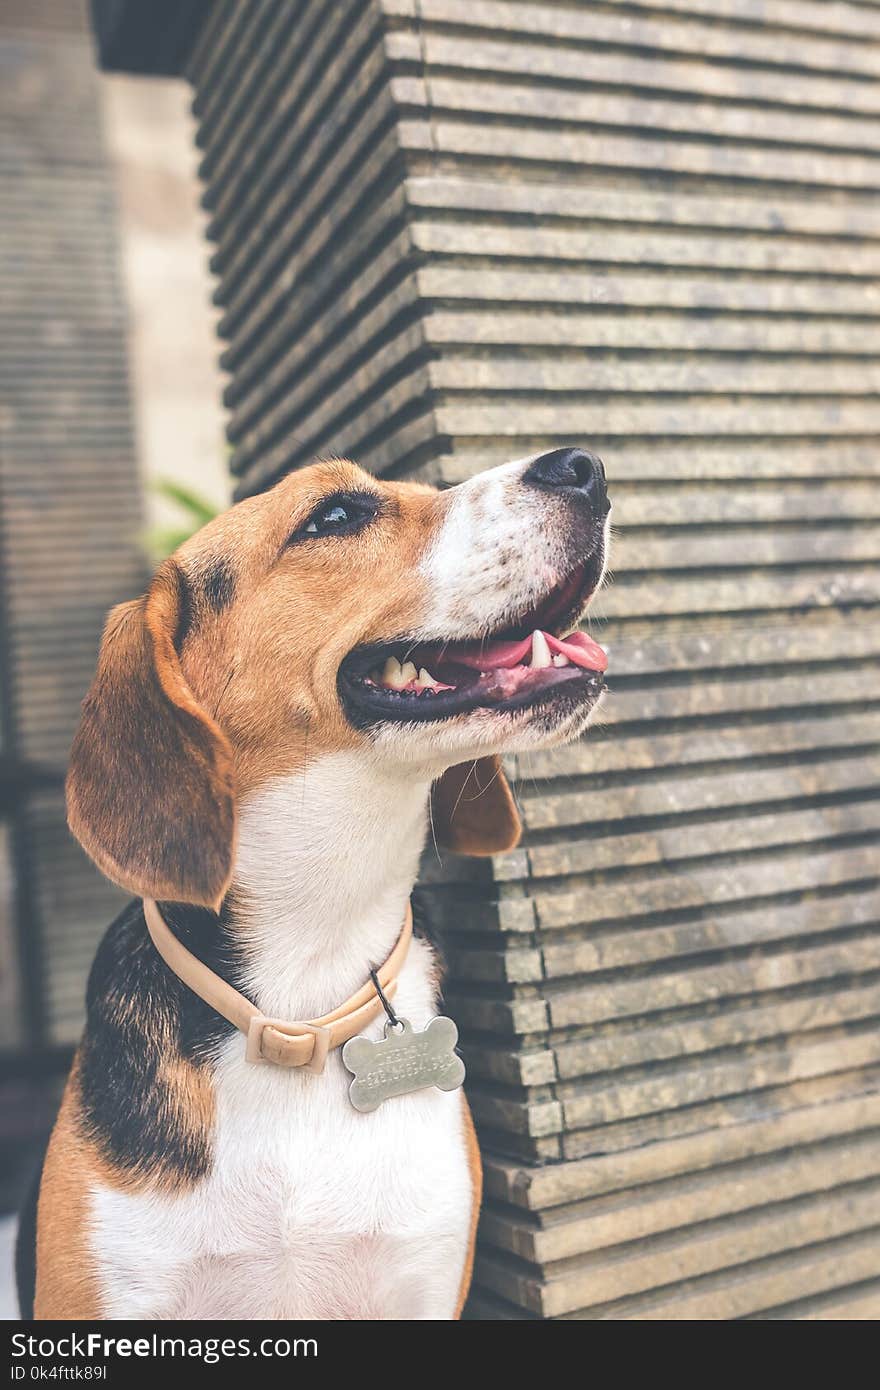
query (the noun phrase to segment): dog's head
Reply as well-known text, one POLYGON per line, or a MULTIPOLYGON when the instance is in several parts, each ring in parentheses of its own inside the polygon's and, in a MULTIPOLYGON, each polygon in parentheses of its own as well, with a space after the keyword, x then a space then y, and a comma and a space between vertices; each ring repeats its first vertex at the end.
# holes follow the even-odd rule
POLYGON ((72 831, 108 876, 139 895, 217 906, 232 875, 237 798, 323 754, 357 747, 409 774, 435 778, 434 821, 440 840, 463 852, 491 853, 516 843, 520 824, 496 755, 566 740, 583 729, 603 687, 604 653, 582 633, 566 639, 605 572, 608 505, 602 464, 581 450, 566 449, 491 470, 445 493, 415 484, 382 481, 343 461, 322 462, 289 476, 265 494, 243 501, 205 527, 159 568, 144 598, 116 607, 106 625, 97 671, 71 755, 67 806, 72 831))

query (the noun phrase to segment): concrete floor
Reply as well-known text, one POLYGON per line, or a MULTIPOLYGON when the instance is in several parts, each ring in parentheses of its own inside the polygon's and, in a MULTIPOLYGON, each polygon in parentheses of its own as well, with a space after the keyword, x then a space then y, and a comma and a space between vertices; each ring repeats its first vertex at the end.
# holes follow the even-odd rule
POLYGON ((13 1260, 16 1220, 13 1216, 0 1219, 0 1320, 18 1320, 18 1308, 14 1289, 13 1260))

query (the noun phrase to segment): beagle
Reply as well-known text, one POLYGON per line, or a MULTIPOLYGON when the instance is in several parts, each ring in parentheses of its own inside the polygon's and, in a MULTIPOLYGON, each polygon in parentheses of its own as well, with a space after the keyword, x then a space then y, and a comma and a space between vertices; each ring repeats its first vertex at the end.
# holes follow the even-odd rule
POLYGON ((70 828, 103 872, 138 897, 112 924, 98 951, 88 986, 86 1026, 44 1162, 36 1219, 23 1223, 22 1252, 35 1251, 35 1287, 21 1287, 23 1312, 49 1319, 447 1319, 459 1317, 470 1279, 481 1186, 480 1157, 463 1091, 427 1086, 365 1110, 355 1108, 335 1026, 377 1042, 387 1019, 368 972, 384 962, 386 1002, 418 1032, 438 1013, 438 963, 427 939, 407 937, 408 903, 426 837, 465 854, 490 854, 515 845, 521 827, 497 755, 560 743, 583 731, 603 689, 604 652, 574 626, 606 569, 609 506, 601 462, 570 447, 493 469, 449 491, 374 478, 346 460, 315 463, 211 522, 160 567, 144 596, 111 612, 69 764, 68 807, 70 828), (258 1018, 256 1055, 238 1029, 258 1018))

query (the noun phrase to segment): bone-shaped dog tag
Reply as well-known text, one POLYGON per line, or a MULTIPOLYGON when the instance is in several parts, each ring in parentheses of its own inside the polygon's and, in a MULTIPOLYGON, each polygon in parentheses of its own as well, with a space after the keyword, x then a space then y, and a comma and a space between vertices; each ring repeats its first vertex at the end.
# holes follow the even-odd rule
POLYGON ((396 1027, 390 1020, 385 1024, 384 1037, 376 1041, 360 1036, 350 1039, 342 1049, 343 1063, 355 1075, 349 1090, 351 1102, 357 1111, 368 1112, 374 1110, 385 1100, 432 1086, 448 1092, 462 1085, 465 1075, 464 1063, 454 1050, 458 1039, 458 1031, 453 1019, 438 1015, 430 1021, 422 1031, 416 1031, 406 1019, 398 1018, 396 1027))

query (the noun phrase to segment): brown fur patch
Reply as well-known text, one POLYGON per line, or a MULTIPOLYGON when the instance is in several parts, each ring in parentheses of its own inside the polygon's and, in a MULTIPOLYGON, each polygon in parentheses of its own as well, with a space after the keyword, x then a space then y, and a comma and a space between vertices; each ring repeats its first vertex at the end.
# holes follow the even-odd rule
MULTIPOLYGON (((204 1067, 197 1066, 186 1057, 170 1057, 161 1063, 157 1071, 156 1084, 166 1098, 167 1105, 180 1120, 184 1120, 194 1143, 208 1143, 213 1132, 215 1117, 214 1093, 210 1075, 204 1067)), ((179 1176, 175 1173, 172 1182, 164 1184, 176 1188, 182 1185, 179 1176)), ((152 1186, 155 1174, 145 1175, 152 1186)))
POLYGON ((81 1131, 77 1121, 77 1070, 74 1064, 46 1155, 39 1198, 37 1224, 37 1269, 34 1315, 37 1320, 96 1320, 102 1317, 95 1257, 91 1247, 89 1225, 89 1195, 102 1166, 81 1131))
POLYGON ((72 749, 67 782, 68 821, 73 832, 108 877, 141 896, 181 900, 211 906, 219 905, 231 874, 234 848, 235 804, 232 752, 223 733, 198 703, 182 674, 175 646, 187 593, 179 567, 171 560, 159 569, 144 600, 114 608, 106 625, 96 677, 83 705, 82 719, 72 749))
POLYGON ((521 837, 521 821, 512 793, 497 756, 490 756, 468 763, 458 764, 448 769, 432 788, 432 818, 437 842, 457 853, 475 856, 486 856, 507 851, 515 847, 521 837))

